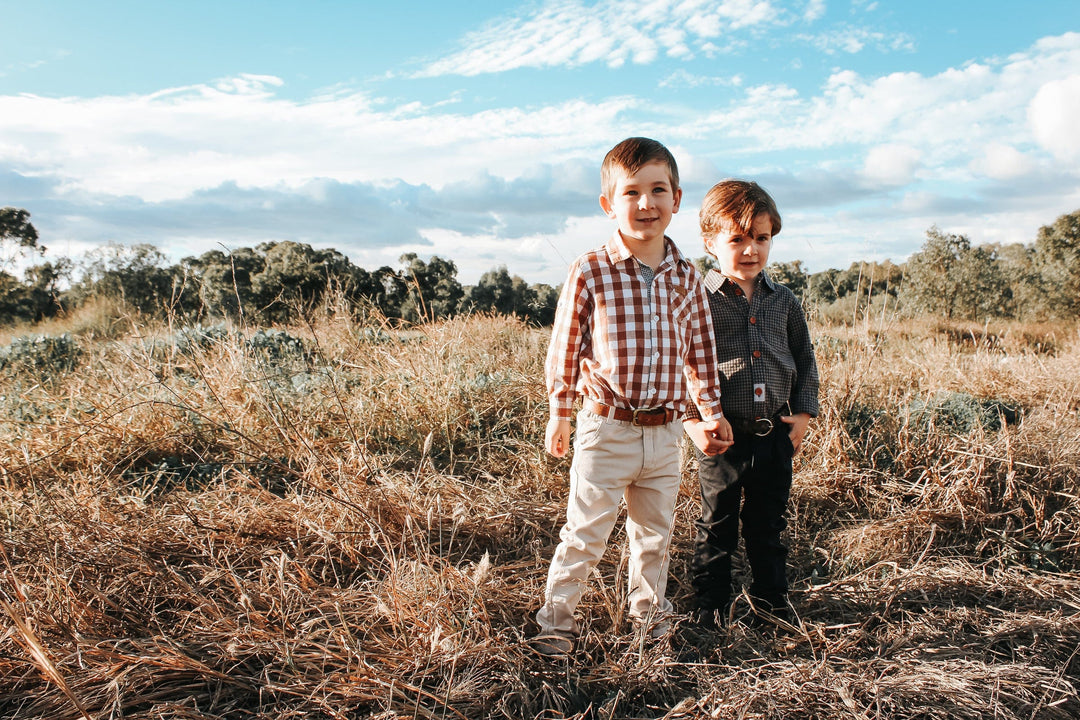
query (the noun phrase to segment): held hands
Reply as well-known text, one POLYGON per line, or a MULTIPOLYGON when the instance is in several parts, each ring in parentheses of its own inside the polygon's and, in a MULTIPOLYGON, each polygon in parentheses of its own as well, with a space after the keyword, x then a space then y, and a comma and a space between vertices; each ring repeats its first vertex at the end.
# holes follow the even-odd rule
POLYGON ((568 453, 571 430, 570 420, 551 417, 547 423, 545 435, 545 446, 548 453, 555 457, 560 458, 564 457, 568 453))
POLYGON ((800 413, 792 415, 779 417, 783 422, 790 425, 789 432, 789 436, 796 454, 800 449, 811 418, 808 413, 800 413))
POLYGON ((723 454, 733 443, 733 434, 729 423, 721 416, 720 418, 707 421, 696 419, 685 419, 683 423, 684 431, 704 454, 708 456, 723 454))

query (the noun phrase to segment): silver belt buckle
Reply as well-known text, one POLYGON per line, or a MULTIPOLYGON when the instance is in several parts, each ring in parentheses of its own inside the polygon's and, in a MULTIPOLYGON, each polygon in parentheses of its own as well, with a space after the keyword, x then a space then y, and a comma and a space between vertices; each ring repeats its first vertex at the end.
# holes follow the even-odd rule
POLYGON ((754 422, 755 428, 754 435, 762 437, 769 435, 772 431, 774 427, 772 420, 769 418, 760 418, 754 422), (764 426, 764 430, 760 429, 764 426))

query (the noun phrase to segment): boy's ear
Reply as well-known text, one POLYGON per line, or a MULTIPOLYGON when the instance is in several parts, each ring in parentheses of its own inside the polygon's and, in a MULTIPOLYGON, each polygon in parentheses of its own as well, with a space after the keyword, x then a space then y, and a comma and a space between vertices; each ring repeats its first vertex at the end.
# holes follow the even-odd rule
POLYGON ((599 202, 602 209, 609 218, 613 218, 615 217, 613 208, 610 201, 604 193, 601 193, 599 197, 599 202))
POLYGON ((678 187, 673 190, 673 196, 674 202, 672 212, 673 214, 678 212, 680 206, 682 195, 682 188, 678 187))

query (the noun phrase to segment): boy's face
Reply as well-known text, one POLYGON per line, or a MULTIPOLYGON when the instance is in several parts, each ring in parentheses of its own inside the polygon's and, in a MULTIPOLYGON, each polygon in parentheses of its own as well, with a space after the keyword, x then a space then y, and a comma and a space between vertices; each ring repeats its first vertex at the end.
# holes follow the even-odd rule
POLYGON ((613 192, 611 198, 601 193, 600 204, 606 215, 616 221, 624 240, 648 243, 663 238, 672 217, 678 210, 682 194, 681 189, 672 187, 669 169, 665 163, 655 162, 641 167, 635 174, 628 174, 624 169, 616 170, 613 192))
POLYGON ((723 230, 713 238, 706 241, 706 247, 717 259, 722 273, 735 280, 751 281, 766 267, 772 240, 772 221, 768 213, 758 213, 754 218, 751 226, 746 233, 731 224, 725 225, 723 230))

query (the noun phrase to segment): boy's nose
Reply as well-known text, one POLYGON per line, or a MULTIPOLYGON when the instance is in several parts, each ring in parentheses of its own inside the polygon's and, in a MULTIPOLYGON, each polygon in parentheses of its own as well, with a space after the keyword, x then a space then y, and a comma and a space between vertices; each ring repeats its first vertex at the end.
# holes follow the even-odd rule
POLYGON ((638 204, 640 209, 648 209, 650 202, 650 198, 648 194, 642 194, 639 198, 638 204))

